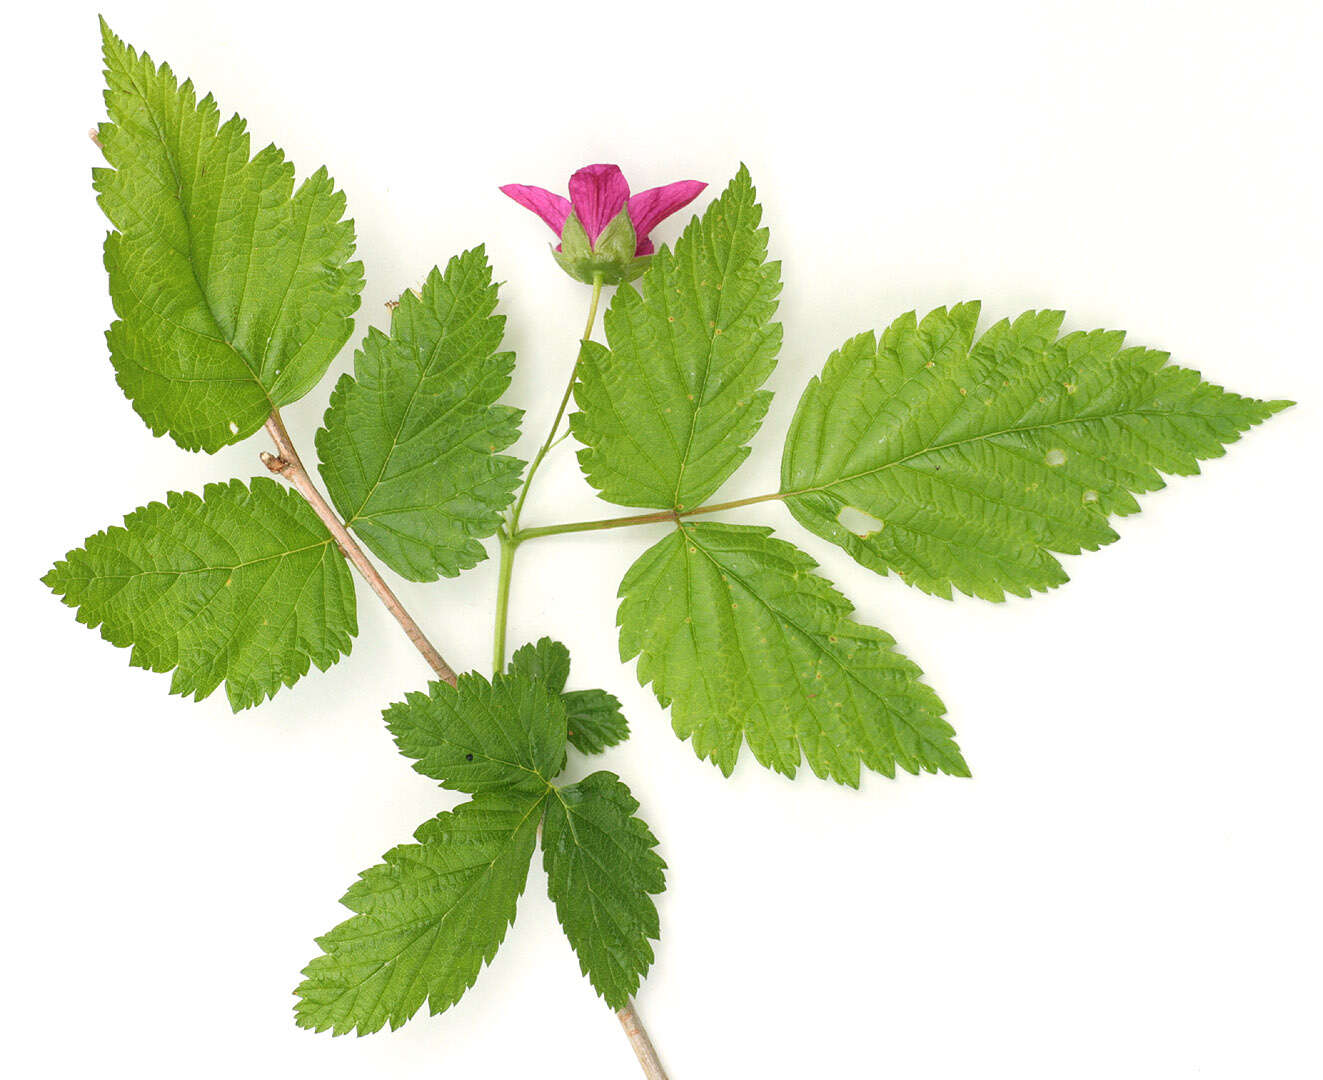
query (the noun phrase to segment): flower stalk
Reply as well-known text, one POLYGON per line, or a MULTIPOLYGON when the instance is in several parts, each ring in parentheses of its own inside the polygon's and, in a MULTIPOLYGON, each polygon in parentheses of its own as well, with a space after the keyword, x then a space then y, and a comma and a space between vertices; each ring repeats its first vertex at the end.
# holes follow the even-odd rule
MULTIPOLYGON (((505 666, 506 636, 510 587, 516 549, 522 541, 519 528, 520 516, 536 473, 550 450, 558 441, 558 432, 572 394, 576 379, 578 359, 577 354, 567 384, 551 426, 545 439, 530 463, 520 490, 505 526, 498 534, 501 550, 498 578, 493 637, 493 675, 503 672, 505 666)), ((599 274, 592 279, 593 287, 589 311, 581 341, 590 341, 595 324, 604 281, 603 276, 599 274)))

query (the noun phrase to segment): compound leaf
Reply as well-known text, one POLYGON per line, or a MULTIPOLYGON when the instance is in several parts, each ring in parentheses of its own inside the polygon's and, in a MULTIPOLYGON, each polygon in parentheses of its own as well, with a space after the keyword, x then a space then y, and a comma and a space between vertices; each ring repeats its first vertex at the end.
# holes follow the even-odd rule
POLYGON ((386 723, 402 754, 415 760, 415 770, 454 790, 473 793, 509 788, 540 793, 561 770, 565 759, 566 731, 565 709, 559 698, 536 680, 521 674, 497 675, 491 683, 477 673, 461 674, 455 687, 441 681, 430 682, 427 693, 415 692, 385 711, 386 723))
POLYGON ((568 938, 580 961, 581 969, 612 1010, 624 1008, 655 958, 649 941, 659 939, 658 915, 652 896, 663 892, 665 864, 655 851, 657 841, 645 823, 635 815, 638 805, 625 785, 612 773, 600 771, 573 785, 556 790, 547 800, 542 842, 549 894, 568 938))
POLYGON ((428 581, 461 573, 486 557, 480 540, 496 532, 523 468, 521 460, 498 453, 518 438, 520 410, 495 404, 509 384, 514 354, 499 351, 505 319, 494 314, 498 293, 482 246, 452 258, 444 273, 434 268, 418 295, 406 290, 392 314, 389 336, 373 328, 356 354, 354 375, 340 378, 316 441, 329 494, 348 524, 381 559, 409 580, 428 581))
POLYGON ((548 690, 559 695, 566 712, 568 742, 585 755, 596 754, 627 739, 629 735, 628 723, 615 696, 599 689, 564 692, 570 668, 570 655, 565 645, 543 636, 537 643, 524 645, 513 654, 510 661, 510 671, 542 682, 548 690))
POLYGON ((760 763, 793 777, 803 756, 816 775, 856 786, 861 764, 892 777, 897 766, 906 770, 969 774, 937 695, 920 680, 920 669, 896 650, 894 640, 882 630, 854 622, 850 603, 814 570, 814 560, 788 543, 772 538, 768 528, 706 522, 685 524, 639 557, 620 586, 621 659, 639 656, 638 676, 672 712, 674 730, 729 775, 745 740, 760 763))
POLYGON ((298 399, 318 381, 349 335, 363 282, 361 264, 350 261, 354 250, 353 223, 344 219, 345 199, 322 168, 294 189, 294 168, 279 149, 269 145, 250 159, 246 123, 236 115, 221 125, 219 107, 209 95, 199 101, 190 81, 179 84, 168 65, 158 67, 114 36, 102 21, 109 121, 97 130, 109 167, 93 170, 98 201, 116 229, 106 239, 104 256, 117 317, 106 335, 119 384, 155 435, 168 433, 183 449, 213 451, 251 435, 275 408, 298 399))
POLYGON ((316 941, 323 952, 304 969, 305 980, 297 988, 296 1020, 300 1026, 318 1031, 372 1033, 387 1023, 395 1030, 415 1014, 426 1000, 433 1016, 456 1003, 494 956, 514 918, 517 899, 524 890, 545 796, 510 791, 484 794, 425 823, 415 834, 415 842, 388 851, 382 863, 363 872, 341 901, 356 914, 316 941))
POLYGON ((898 318, 881 336, 859 334, 831 356, 821 376, 810 380, 785 443, 781 486, 792 513, 806 528, 839 545, 865 566, 884 574, 891 570, 923 590, 949 598, 953 589, 992 600, 1050 588, 1068 579, 1054 553, 1076 554, 1117 540, 1108 518, 1140 510, 1134 495, 1163 487, 1162 474, 1197 474, 1199 460, 1218 456, 1242 433, 1290 403, 1244 398, 1201 380, 1199 373, 1168 364, 1168 353, 1123 346, 1124 334, 1104 330, 1057 337, 1064 314, 1054 311, 1031 312, 997 323, 975 342, 977 302, 898 318))
POLYGON ((748 172, 743 166, 721 197, 685 229, 673 252, 662 246, 641 281, 642 293, 621 284, 603 320, 609 348, 585 341, 580 356, 576 400, 580 410, 570 418, 574 435, 584 446, 578 457, 588 479, 605 500, 622 505, 676 509, 692 508, 718 489, 749 453, 748 441, 759 428, 772 394, 759 389, 773 370, 781 340, 781 325, 772 322, 780 289, 779 263, 766 261, 768 230, 758 228, 761 212, 748 172))
POLYGON ((346 653, 357 630, 354 590, 348 567, 328 532, 299 495, 268 478, 257 478, 248 486, 238 480, 208 485, 201 495, 169 493, 166 503, 152 503, 129 514, 123 525, 96 534, 54 566, 42 580, 69 605, 78 608, 78 618, 116 646, 131 647, 130 664, 159 672, 174 670, 170 692, 204 698, 224 680, 230 705, 236 710, 256 704, 306 674, 311 663, 323 671, 346 653))

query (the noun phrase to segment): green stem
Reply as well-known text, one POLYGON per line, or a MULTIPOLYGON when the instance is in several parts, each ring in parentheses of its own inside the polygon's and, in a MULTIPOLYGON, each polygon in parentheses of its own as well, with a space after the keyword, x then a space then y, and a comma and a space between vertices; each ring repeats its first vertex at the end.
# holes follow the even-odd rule
POLYGON ((493 651, 493 675, 502 673, 505 663, 505 647, 510 585, 517 542, 512 540, 504 530, 499 534, 500 546, 500 558, 494 624, 493 651))
POLYGON ((710 504, 683 511, 661 511, 645 514, 560 524, 520 530, 515 534, 515 540, 519 543, 540 537, 579 532, 594 531, 666 522, 676 522, 692 516, 715 513, 758 503, 786 498, 789 493, 777 492, 725 502, 710 504))
MULTIPOLYGON (((493 645, 493 675, 501 673, 505 665, 505 645, 510 589, 515 553, 522 540, 519 528, 520 516, 536 473, 552 446, 558 441, 557 436, 571 397, 576 379, 578 357, 576 356, 565 390, 547 436, 531 461, 520 491, 505 527, 500 534, 501 551, 494 622, 493 645)), ((581 341, 588 341, 592 335, 603 287, 602 275, 596 274, 593 281, 590 307, 581 341)))
MULTIPOLYGON (((554 442, 571 396, 576 379, 578 359, 577 355, 567 384, 551 427, 546 438, 531 462, 510 519, 509 533, 513 536, 518 532, 518 524, 524 503, 531 488, 534 476, 554 442)), ((589 312, 581 341, 590 340, 593 331, 603 285, 602 278, 600 274, 594 276, 593 288, 589 312)))
MULTIPOLYGON (((519 520, 535 474, 551 448, 560 441, 557 436, 576 381, 578 357, 576 356, 565 390, 547 436, 530 464, 517 499, 505 525, 498 534, 501 549, 499 566, 493 639, 493 677, 503 671, 505 663, 507 621, 514 559, 519 545, 528 534, 519 530, 519 520)), ((666 1074, 632 1001, 628 1001, 616 1014, 648 1080, 667 1080, 666 1074)), ((603 286, 602 277, 595 274, 589 311, 581 341, 591 340, 603 286)))

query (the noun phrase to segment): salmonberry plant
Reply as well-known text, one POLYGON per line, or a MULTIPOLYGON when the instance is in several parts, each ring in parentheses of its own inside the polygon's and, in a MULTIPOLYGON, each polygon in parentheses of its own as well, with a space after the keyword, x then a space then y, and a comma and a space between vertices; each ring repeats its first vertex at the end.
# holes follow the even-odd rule
POLYGON ((556 231, 556 261, 591 289, 587 324, 567 389, 531 463, 509 456, 524 414, 501 400, 513 371, 491 268, 482 247, 457 255, 394 305, 388 333, 370 328, 333 392, 316 440, 320 485, 289 439, 279 410, 311 392, 350 337, 364 279, 344 198, 323 168, 296 185, 293 165, 272 145, 252 156, 245 124, 104 29, 108 119, 95 133, 108 165, 94 171, 95 192, 112 225, 104 255, 116 317, 106 337, 119 385, 152 432, 208 454, 266 430, 275 446, 261 457, 273 476, 219 483, 142 507, 64 556, 43 579, 86 625, 197 700, 223 686, 234 710, 247 708, 347 654, 357 630, 354 569, 393 614, 438 678, 385 710, 386 728, 416 770, 469 800, 433 818, 361 876, 342 899, 353 915, 323 936, 297 990, 296 1021, 311 1029, 367 1033, 455 1005, 505 938, 539 846, 551 900, 585 975, 623 1022, 649 1076, 663 1075, 630 1000, 653 960, 665 866, 625 782, 607 770, 562 783, 569 749, 596 756, 629 735, 618 701, 603 690, 571 689, 569 653, 548 637, 505 654, 512 563, 521 544, 549 535, 666 522, 674 527, 631 566, 620 586, 620 650, 697 753, 730 774, 745 743, 758 763, 792 777, 803 762, 820 778, 857 786, 861 771, 969 774, 939 697, 886 631, 854 621, 851 604, 798 548, 766 528, 721 522, 721 510, 780 499, 805 529, 840 546, 862 565, 940 596, 1025 597, 1068 580, 1058 558, 1117 540, 1113 525, 1170 474, 1185 475, 1289 403, 1238 397, 1114 331, 1061 334, 1062 312, 1032 310, 979 331, 980 305, 963 302, 849 337, 808 382, 784 442, 780 490, 730 502, 711 501, 744 460, 766 412, 782 331, 775 319, 780 281, 750 174, 743 167, 673 245, 654 248, 649 232, 704 191, 690 180, 632 195, 619 168, 592 164, 571 177, 568 198, 521 184, 502 189, 556 231), (456 576, 484 560, 492 537, 500 552, 492 673, 455 674, 392 592, 376 563, 414 582, 456 576), (584 476, 606 502, 644 512, 568 524, 525 526, 520 513, 541 462, 562 438, 566 412, 584 476), (603 291, 613 285, 601 342, 591 340, 603 291))

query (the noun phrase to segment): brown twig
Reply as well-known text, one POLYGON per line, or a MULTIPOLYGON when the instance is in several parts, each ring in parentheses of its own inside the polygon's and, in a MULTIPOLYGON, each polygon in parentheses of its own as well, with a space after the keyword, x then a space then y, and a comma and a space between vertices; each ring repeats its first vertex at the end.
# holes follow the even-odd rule
POLYGON ((667 1076, 648 1034, 634 1008, 631 1000, 625 1007, 617 1011, 617 1016, 648 1080, 667 1080, 667 1076))
POLYGON ((261 459, 268 469, 286 479, 303 497, 334 538, 345 556, 376 594, 438 677, 453 686, 457 681, 457 676, 399 600, 317 488, 302 463, 277 410, 273 410, 265 425, 277 449, 277 454, 262 452, 261 459))

